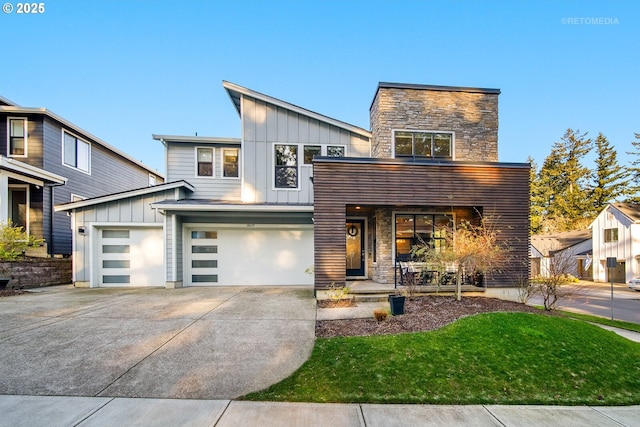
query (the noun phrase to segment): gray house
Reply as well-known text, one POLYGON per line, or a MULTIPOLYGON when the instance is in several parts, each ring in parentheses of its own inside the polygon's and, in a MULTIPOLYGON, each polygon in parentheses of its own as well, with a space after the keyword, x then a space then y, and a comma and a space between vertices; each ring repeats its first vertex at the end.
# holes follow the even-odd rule
POLYGON ((393 285, 396 261, 408 255, 417 237, 435 246, 447 245, 446 234, 451 224, 466 221, 477 223, 484 217, 502 231, 500 238, 523 263, 513 263, 506 259, 498 272, 484 278, 481 287, 511 286, 514 278, 527 274, 528 232, 529 164, 498 162, 498 89, 380 83, 370 109, 371 131, 323 115, 230 82, 222 83, 240 119, 240 138, 198 137, 163 135, 152 136, 164 147, 167 166, 167 184, 58 205, 55 210, 73 214, 74 276, 75 286, 163 286, 168 287, 234 285, 313 285, 319 289, 356 280, 369 280, 393 285), (314 265, 314 275, 304 273, 314 265))
POLYGON ((163 175, 59 116, 44 108, 22 107, 0 96, 0 222, 10 222, 24 227, 28 233, 44 240, 43 254, 69 256, 72 252, 72 240, 71 217, 64 212, 55 214, 53 209, 54 205, 85 199, 144 186, 156 185, 164 181, 163 175))

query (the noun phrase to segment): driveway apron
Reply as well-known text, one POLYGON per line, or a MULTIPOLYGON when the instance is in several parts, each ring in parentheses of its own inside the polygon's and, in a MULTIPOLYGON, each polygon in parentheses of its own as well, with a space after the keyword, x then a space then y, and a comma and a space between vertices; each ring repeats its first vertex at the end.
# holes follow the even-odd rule
POLYGON ((80 289, 65 286, 40 289, 36 292, 0 299, 0 390, 0 394, 209 399, 232 399, 264 388, 289 376, 310 356, 314 343, 315 301, 311 287, 223 287, 172 289, 153 288, 141 289, 80 289))

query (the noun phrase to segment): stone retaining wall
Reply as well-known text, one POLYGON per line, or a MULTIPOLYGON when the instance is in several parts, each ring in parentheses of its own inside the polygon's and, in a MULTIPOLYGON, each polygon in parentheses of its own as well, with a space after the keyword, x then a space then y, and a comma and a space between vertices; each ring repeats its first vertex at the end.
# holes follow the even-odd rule
POLYGON ((72 282, 72 263, 71 258, 56 259, 32 258, 16 261, 8 261, 0 262, 0 277, 10 277, 11 279, 6 288, 34 288, 52 285, 64 284, 68 284, 72 282))

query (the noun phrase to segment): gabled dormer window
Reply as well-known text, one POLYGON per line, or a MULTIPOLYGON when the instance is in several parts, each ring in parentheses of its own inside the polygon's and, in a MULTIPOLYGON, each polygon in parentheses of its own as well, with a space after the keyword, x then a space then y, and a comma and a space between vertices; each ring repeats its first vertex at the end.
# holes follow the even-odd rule
POLYGON ((15 157, 27 157, 27 139, 28 135, 27 130, 27 119, 23 118, 8 118, 8 133, 9 133, 7 150, 8 156, 15 157))
POLYGON ((394 149, 396 158, 406 157, 421 158, 453 159, 453 133, 447 132, 432 132, 410 131, 394 131, 394 149))
POLYGON ((89 143, 67 132, 63 131, 63 165, 74 168, 86 173, 90 173, 91 147, 89 143))

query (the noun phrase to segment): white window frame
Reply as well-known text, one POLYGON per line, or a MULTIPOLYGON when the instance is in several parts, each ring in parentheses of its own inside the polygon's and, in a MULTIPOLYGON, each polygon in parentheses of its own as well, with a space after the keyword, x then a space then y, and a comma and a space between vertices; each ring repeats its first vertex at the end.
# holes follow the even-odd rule
POLYGON ((241 178, 240 148, 234 147, 220 147, 221 153, 221 179, 238 180, 241 178), (236 152, 237 163, 238 175, 237 177, 232 176, 226 177, 224 168, 225 164, 225 150, 234 151, 236 152))
POLYGON ((6 152, 8 157, 19 158, 24 158, 28 157, 28 117, 7 117, 7 148, 6 152), (24 154, 18 155, 11 154, 11 120, 23 120, 24 144, 24 154))
POLYGON ((155 174, 149 173, 149 182, 148 180, 149 187, 151 187, 157 185, 157 178, 155 174))
MULTIPOLYGON (((30 186, 26 184, 8 184, 8 195, 10 195, 12 189, 24 189, 26 193, 26 210, 25 214, 26 222, 24 231, 28 234, 30 234, 30 190, 30 186)), ((8 205, 8 219, 11 219, 13 216, 12 207, 13 203, 10 198, 8 205)), ((17 224, 13 224, 14 227, 17 224)))
POLYGON ((200 179, 214 179, 216 176, 215 160, 216 158, 215 147, 211 146, 194 146, 195 167, 195 171, 194 176, 200 179), (198 150, 201 149, 211 150, 212 156, 211 164, 212 170, 212 175, 199 175, 199 169, 198 150))
MULTIPOLYGON (((300 151, 300 147, 302 147, 303 163, 299 166, 306 167, 311 167, 314 165, 311 163, 304 163, 304 146, 320 146, 321 150, 320 156, 324 156, 324 157, 328 156, 328 147, 339 147, 344 149, 344 157, 347 157, 347 145, 343 144, 311 143, 304 143, 298 145, 301 146, 297 149, 300 151)), ((289 145, 296 145, 294 144, 286 144, 289 145)), ((275 163, 274 166, 275 169, 275 163)))
POLYGON ((69 168, 73 169, 91 176, 91 170, 92 144, 74 133, 64 129, 62 129, 61 133, 61 137, 62 165, 69 168), (71 165, 66 162, 65 155, 65 134, 69 135, 75 139, 76 157, 75 161, 75 165, 71 165), (88 149, 87 158, 87 170, 78 167, 78 143, 81 142, 86 144, 88 149))
POLYGON ((303 152, 301 152, 301 147, 305 144, 292 143, 280 142, 276 142, 272 144, 271 154, 272 156, 271 175, 272 173, 272 187, 274 191, 301 191, 301 184, 300 180, 301 170, 300 168, 301 164, 301 153, 303 158, 303 152), (276 146, 280 145, 287 146, 295 146, 297 150, 296 153, 296 181, 297 187, 278 187, 276 184, 276 146))
POLYGON ((435 159, 446 159, 455 160, 455 131, 439 130, 408 129, 392 129, 392 146, 393 158, 401 158, 424 159, 435 159), (412 156, 404 155, 396 156, 396 133, 399 132, 416 133, 439 134, 447 134, 451 135, 451 156, 449 157, 418 156, 414 154, 412 156))

